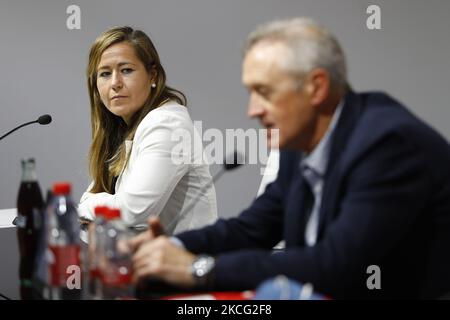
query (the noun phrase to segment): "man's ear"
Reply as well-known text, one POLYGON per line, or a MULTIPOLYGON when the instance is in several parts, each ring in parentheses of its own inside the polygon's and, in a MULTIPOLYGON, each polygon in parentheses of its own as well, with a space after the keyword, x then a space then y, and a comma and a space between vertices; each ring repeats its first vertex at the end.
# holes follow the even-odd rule
POLYGON ((321 105, 325 101, 328 96, 330 92, 330 78, 329 74, 326 70, 321 68, 318 68, 311 71, 308 75, 306 81, 306 85, 305 89, 310 99, 311 104, 316 105, 321 105))

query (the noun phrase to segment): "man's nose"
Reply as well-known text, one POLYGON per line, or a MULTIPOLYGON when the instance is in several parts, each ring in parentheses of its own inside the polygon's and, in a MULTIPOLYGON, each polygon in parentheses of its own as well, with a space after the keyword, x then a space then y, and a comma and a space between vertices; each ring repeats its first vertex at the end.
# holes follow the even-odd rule
POLYGON ((247 113, 250 118, 259 117, 264 113, 264 108, 263 106, 257 98, 253 95, 251 95, 250 98, 248 106, 248 113, 247 113))
POLYGON ((113 72, 112 75, 111 83, 112 89, 116 91, 121 89, 123 85, 122 78, 119 72, 113 72))

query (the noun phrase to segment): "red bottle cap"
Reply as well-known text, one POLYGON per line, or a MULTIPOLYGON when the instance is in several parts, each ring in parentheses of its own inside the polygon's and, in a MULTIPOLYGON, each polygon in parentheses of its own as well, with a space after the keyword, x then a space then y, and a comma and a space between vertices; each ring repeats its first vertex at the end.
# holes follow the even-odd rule
POLYGON ((104 217, 107 210, 108 212, 109 208, 106 206, 97 206, 96 208, 95 206, 94 212, 96 217, 102 216, 104 217))
POLYGON ((121 213, 120 209, 115 209, 115 208, 113 209, 109 209, 105 211, 104 216, 107 220, 121 219, 121 213))
POLYGON ((53 184, 53 193, 56 195, 66 195, 71 193, 71 184, 66 182, 58 182, 53 184))

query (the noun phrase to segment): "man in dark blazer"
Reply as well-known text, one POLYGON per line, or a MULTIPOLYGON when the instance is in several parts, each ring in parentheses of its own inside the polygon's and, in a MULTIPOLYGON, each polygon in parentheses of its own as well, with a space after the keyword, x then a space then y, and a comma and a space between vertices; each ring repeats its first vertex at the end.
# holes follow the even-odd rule
POLYGON ((310 19, 299 18, 265 24, 249 36, 243 66, 243 82, 250 92, 249 116, 258 118, 267 130, 269 146, 279 145, 281 151, 278 177, 250 207, 235 218, 220 220, 212 226, 180 234, 173 238, 158 235, 161 227, 156 219, 151 220, 149 230, 131 241, 136 251, 133 257, 136 282, 150 276, 184 287, 218 290, 234 290, 255 289, 263 280, 282 274, 299 282, 312 284, 315 290, 335 298, 438 298, 450 290, 450 149, 446 140, 388 95, 374 92, 357 94, 350 89, 346 77, 345 58, 337 40, 325 29, 310 19), (285 240, 286 249, 277 253, 271 249, 281 240, 285 240))

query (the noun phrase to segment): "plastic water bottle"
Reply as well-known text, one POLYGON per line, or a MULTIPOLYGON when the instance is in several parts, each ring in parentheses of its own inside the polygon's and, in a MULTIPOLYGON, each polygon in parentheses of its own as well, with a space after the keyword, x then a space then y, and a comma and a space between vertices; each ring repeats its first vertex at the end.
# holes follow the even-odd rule
POLYGON ((89 283, 88 285, 89 289, 89 294, 91 299, 101 299, 101 283, 100 274, 98 269, 101 244, 101 240, 103 237, 106 223, 109 217, 108 214, 109 207, 105 206, 97 206, 94 210, 95 214, 95 218, 93 222, 89 225, 88 232, 88 252, 87 257, 88 261, 89 283))
POLYGON ((256 288, 254 300, 329 300, 330 298, 315 291, 312 284, 308 283, 300 283, 283 275, 279 275, 263 282, 256 288))
POLYGON ((108 221, 105 225, 104 232, 99 240, 99 254, 98 267, 101 279, 102 293, 102 299, 125 299, 134 297, 134 287, 131 282, 132 278, 132 271, 131 250, 128 244, 129 239, 132 237, 132 233, 120 218, 120 210, 116 209, 109 209, 107 216, 108 221))
POLYGON ((48 276, 50 291, 50 298, 57 300, 62 299, 67 300, 81 299, 81 292, 82 276, 80 260, 80 240, 79 236, 80 230, 77 209, 71 197, 71 184, 62 182, 60 183, 55 183, 53 187, 53 197, 47 209, 47 224, 46 228, 47 236, 47 246, 48 276))

